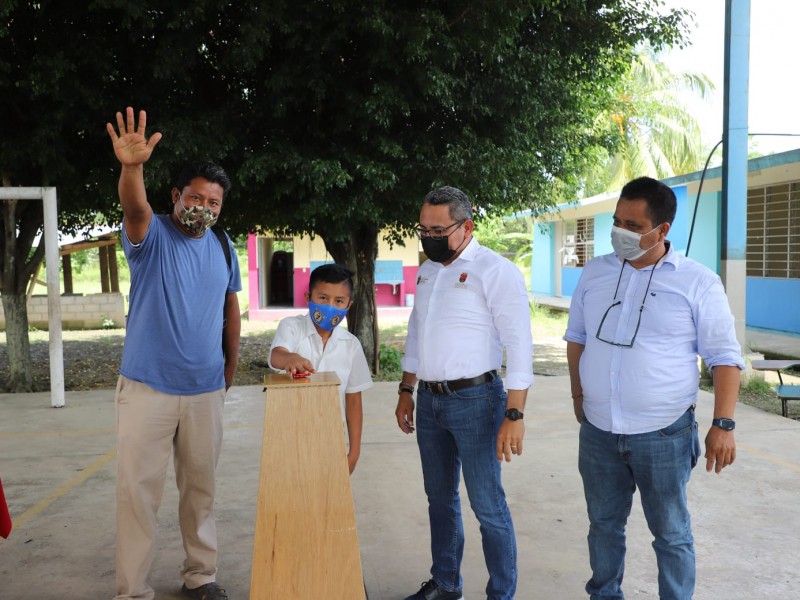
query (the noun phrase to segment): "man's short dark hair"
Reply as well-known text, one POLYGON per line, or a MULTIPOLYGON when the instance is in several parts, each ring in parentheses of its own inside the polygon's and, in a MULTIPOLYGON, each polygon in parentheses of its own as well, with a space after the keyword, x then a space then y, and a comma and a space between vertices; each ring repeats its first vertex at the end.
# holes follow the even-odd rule
POLYGON ((187 164, 180 173, 175 183, 174 187, 181 191, 195 178, 200 177, 217 184, 221 186, 223 190, 223 202, 224 202, 231 188, 231 183, 230 179, 222 167, 210 161, 194 161, 187 164))
POLYGON ((309 294, 318 283, 330 283, 334 284, 346 282, 352 298, 354 288, 353 279, 353 273, 343 265, 336 263, 326 263, 315 268, 311 273, 309 283, 309 294))
POLYGON ((664 223, 672 224, 676 215, 677 205, 676 196, 671 188, 658 180, 648 177, 641 177, 631 181, 624 186, 620 195, 620 200, 644 200, 647 204, 649 215, 654 226, 664 223))
POLYGON ((444 186, 430 191, 425 197, 423 203, 433 205, 447 205, 449 209, 449 216, 456 221, 472 220, 472 205, 468 198, 464 192, 456 188, 448 186, 444 186))

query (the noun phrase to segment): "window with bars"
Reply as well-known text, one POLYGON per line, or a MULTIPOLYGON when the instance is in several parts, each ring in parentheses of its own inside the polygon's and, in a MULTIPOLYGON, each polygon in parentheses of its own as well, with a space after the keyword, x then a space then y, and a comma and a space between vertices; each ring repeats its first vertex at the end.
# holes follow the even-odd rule
POLYGON ((783 278, 800 278, 800 181, 748 190, 747 209, 747 233, 746 266, 748 276, 783 278))
POLYGON ((594 257, 594 218, 564 222, 564 237, 563 241, 564 255, 563 265, 568 266, 581 267, 594 257))

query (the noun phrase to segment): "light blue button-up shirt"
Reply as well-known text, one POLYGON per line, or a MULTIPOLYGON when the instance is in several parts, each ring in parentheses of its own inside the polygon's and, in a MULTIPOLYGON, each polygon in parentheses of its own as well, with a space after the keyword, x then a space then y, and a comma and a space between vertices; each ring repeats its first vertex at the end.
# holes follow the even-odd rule
POLYGON ((592 259, 585 267, 572 298, 565 340, 586 346, 580 360, 580 375, 583 392, 583 410, 587 419, 598 428, 615 433, 634 434, 658 430, 672 423, 696 402, 699 378, 698 354, 710 369, 719 365, 744 367, 740 347, 736 339, 733 317, 720 278, 704 266, 675 252, 670 246, 666 254, 656 265, 637 270, 627 262, 623 265, 614 253, 592 259), (644 302, 639 329, 632 348, 616 346, 597 339, 598 327, 613 300, 618 281, 617 300, 622 302, 607 313, 600 337, 621 344, 630 344, 637 326, 640 308, 644 302))

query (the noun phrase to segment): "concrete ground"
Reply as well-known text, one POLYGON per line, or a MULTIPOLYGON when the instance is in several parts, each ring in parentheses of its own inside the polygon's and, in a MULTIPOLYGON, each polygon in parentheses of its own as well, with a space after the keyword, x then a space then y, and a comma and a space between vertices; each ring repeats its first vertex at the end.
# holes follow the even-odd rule
MULTIPOLYGON (((49 394, 0 395, 0 471, 15 526, 8 541, 0 540, 0 600, 46 600, 111 599, 114 589, 114 496, 115 450, 113 390, 67 393, 66 408, 51 409, 49 394)), ((689 487, 699 571, 696 600, 791 599, 800 595, 800 423, 739 404, 737 411, 738 459, 720 475, 706 473, 699 465, 689 487)), ((518 535, 520 576, 517 600, 562 600, 586 598, 582 588, 589 572, 585 538, 588 526, 577 465, 577 425, 571 411, 567 376, 539 376, 526 409, 526 443, 523 455, 504 467, 504 479, 518 535)), ((396 383, 379 383, 364 397, 365 417, 363 454, 352 480, 364 573, 371 600, 398 600, 415 591, 429 573, 427 514, 415 439, 400 433, 393 419, 396 383)), ((264 399, 260 386, 233 387, 227 401, 224 449, 218 473, 219 580, 233 600, 248 599, 264 399)), ((158 551, 150 577, 159 599, 179 599, 179 570, 183 555, 177 524, 175 479, 168 480, 159 517, 158 551)), ((648 534, 637 498, 630 521, 625 591, 628 599, 657 599, 656 568, 648 534)), ((470 512, 466 516, 467 541, 463 570, 466 600, 481 599, 487 578, 476 521, 470 512)), ((712 396, 701 391, 697 415, 703 431, 711 420, 712 396)))

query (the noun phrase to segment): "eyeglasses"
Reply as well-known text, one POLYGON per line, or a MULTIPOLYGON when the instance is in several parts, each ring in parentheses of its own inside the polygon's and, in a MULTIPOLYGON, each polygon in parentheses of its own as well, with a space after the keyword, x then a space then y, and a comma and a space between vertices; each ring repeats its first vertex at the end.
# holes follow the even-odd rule
POLYGON ((632 337, 630 343, 621 343, 607 339, 601 336, 602 327, 609 313, 616 307, 621 305, 622 300, 616 300, 622 274, 624 270, 625 263, 629 261, 624 260, 613 298, 612 303, 605 312, 598 327, 596 335, 596 339, 611 345, 623 348, 632 348, 639 330, 641 322, 644 305, 648 294, 650 285, 655 271, 656 265, 653 266, 639 311, 636 327, 632 337))
POLYGON ((455 226, 459 226, 465 222, 465 219, 460 221, 457 221, 445 227, 435 227, 428 229, 421 226, 418 226, 414 228, 417 235, 420 239, 426 238, 430 238, 434 240, 439 240, 445 237, 449 237, 453 232, 446 234, 447 230, 455 226))

